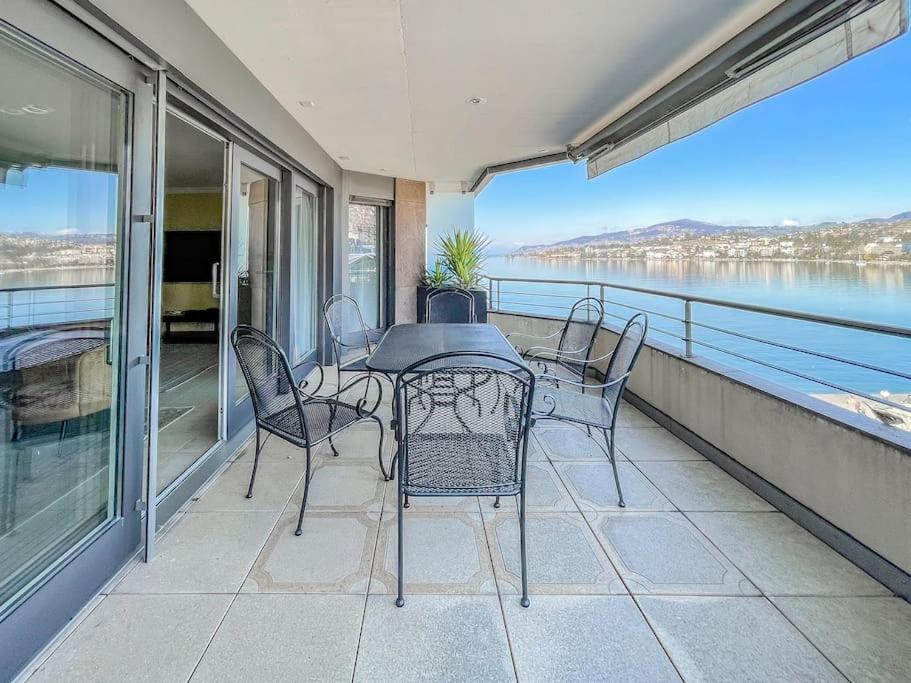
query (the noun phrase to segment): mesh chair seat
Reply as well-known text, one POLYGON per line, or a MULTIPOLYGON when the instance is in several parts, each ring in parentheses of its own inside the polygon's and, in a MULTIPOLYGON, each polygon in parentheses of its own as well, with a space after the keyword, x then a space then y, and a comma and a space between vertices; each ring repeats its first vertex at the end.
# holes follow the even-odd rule
POLYGON ((613 410, 610 402, 603 398, 601 392, 595 393, 581 393, 579 388, 559 388, 539 383, 536 389, 533 404, 533 412, 539 419, 548 418, 597 426, 610 427, 613 421, 613 410))
POLYGON ((492 434, 427 433, 408 435, 407 442, 409 460, 407 478, 404 488, 409 495, 431 495, 441 493, 452 495, 509 495, 518 493, 520 488, 515 469, 514 460, 504 456, 514 449, 502 435, 492 434))
MULTIPOLYGON (((303 411, 307 426, 311 445, 364 418, 353 405, 340 402, 307 401, 303 405, 303 411)), ((296 404, 272 414, 265 416, 259 420, 262 427, 277 434, 301 447, 306 446, 307 440, 303 432, 296 404)))

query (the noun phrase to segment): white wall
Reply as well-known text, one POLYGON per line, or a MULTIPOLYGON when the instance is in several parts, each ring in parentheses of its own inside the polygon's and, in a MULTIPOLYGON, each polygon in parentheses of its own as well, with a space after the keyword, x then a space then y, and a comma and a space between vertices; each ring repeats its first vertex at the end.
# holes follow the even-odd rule
POLYGON ((442 236, 450 232, 455 228, 464 229, 475 229, 475 196, 470 193, 436 191, 428 195, 427 212, 427 263, 429 267, 434 261, 437 255, 434 247, 442 236))

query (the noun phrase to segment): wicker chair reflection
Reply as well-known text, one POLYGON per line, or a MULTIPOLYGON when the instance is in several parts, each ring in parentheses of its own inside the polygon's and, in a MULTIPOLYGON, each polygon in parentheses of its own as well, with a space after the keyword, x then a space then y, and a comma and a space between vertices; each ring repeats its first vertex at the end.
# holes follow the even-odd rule
POLYGON ((603 384, 588 384, 557 379, 550 375, 539 375, 533 410, 535 420, 557 420, 584 427, 591 437, 593 429, 600 429, 604 437, 606 449, 592 436, 594 442, 604 451, 612 466, 619 499, 619 507, 625 507, 616 463, 614 442, 617 417, 623 392, 646 337, 648 325, 647 315, 639 313, 629 319, 610 357, 603 384), (569 385, 580 388, 581 392, 563 387, 569 385), (592 390, 598 393, 585 393, 592 390))
POLYGON ((477 352, 441 354, 424 359, 403 370, 396 380, 396 417, 394 425, 398 443, 398 606, 403 606, 403 518, 406 499, 410 496, 518 496, 522 578, 522 606, 528 606, 525 527, 525 491, 527 447, 535 379, 528 366, 491 354, 477 352), (450 387, 456 387, 458 392, 453 398, 450 387))
POLYGON ((448 287, 434 289, 427 296, 426 303, 425 322, 430 323, 477 323, 474 297, 472 293, 465 289, 448 287), (451 310, 455 312, 456 316, 450 315, 451 310), (449 304, 448 309, 443 307, 449 304))
POLYGON ((585 297, 574 303, 560 330, 550 335, 541 337, 522 333, 512 333, 507 336, 516 346, 523 358, 536 364, 545 373, 557 377, 577 381, 584 381, 592 361, 591 357, 596 337, 604 318, 604 305, 598 298, 585 297))
MULTIPOLYGON (((306 466, 304 489, 295 535, 300 535, 309 490, 312 449, 320 443, 356 423, 368 419, 376 422, 380 433, 378 452, 379 465, 384 477, 388 479, 382 460, 384 433, 382 422, 375 414, 382 397, 382 388, 378 379, 369 375, 362 376, 351 381, 332 395, 318 396, 307 392, 295 383, 286 355, 269 336, 251 326, 239 325, 232 333, 231 340, 240 366, 248 386, 254 409, 256 432, 256 449, 247 498, 252 498, 260 453, 266 441, 271 434, 306 450, 306 466), (340 396, 362 382, 368 384, 375 381, 377 392, 376 402, 367 409, 365 399, 360 399, 355 405, 339 400, 340 396), (266 437, 261 440, 261 431, 266 432, 266 437)), ((313 391, 318 391, 323 380, 320 369, 320 383, 313 391)))

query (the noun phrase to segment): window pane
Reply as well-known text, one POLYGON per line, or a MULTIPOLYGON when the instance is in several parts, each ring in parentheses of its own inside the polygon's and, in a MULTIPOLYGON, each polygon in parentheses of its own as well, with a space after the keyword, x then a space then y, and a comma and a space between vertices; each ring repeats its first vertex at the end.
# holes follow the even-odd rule
POLYGON ((293 214, 293 255, 291 279, 291 299, 292 309, 294 356, 295 362, 299 362, 315 348, 316 286, 315 235, 315 198, 300 187, 295 187, 293 214))
POLYGON ((380 326, 379 224, 379 207, 370 205, 351 203, 349 207, 348 246, 349 294, 358 302, 366 324, 370 327, 375 328, 380 326))
POLYGON ((0 605, 4 604, 94 529, 114 516, 117 460, 111 401, 117 396, 116 376, 118 261, 126 102, 123 94, 12 42, 0 37, 0 234, 0 471, 0 605))

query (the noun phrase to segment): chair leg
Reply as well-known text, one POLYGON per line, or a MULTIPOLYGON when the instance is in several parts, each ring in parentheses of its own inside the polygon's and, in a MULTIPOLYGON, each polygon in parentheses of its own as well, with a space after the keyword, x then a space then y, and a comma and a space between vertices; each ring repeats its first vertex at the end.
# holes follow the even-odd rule
POLYGON ((497 496, 493 505, 494 508, 500 508, 501 505, 500 500, 500 496, 497 496))
POLYGON ((528 593, 527 564, 526 531, 526 523, 525 498, 524 494, 520 494, 520 505, 519 516, 521 556, 522 590, 522 597, 520 603, 522 606, 527 608, 530 604, 528 593))
POLYGON ((302 498, 298 522, 298 524, 294 534, 299 537, 302 533, 302 526, 308 495, 310 483, 311 457, 311 450, 308 445, 306 448, 306 466, 304 492, 302 498))
POLYGON ((407 496, 405 496, 403 483, 401 479, 401 471, 399 472, 398 491, 397 520, 398 534, 398 574, 397 578, 398 586, 398 595, 395 603, 398 608, 404 606, 404 599, 403 594, 404 590, 403 571, 403 509, 406 504, 407 496))
POLYGON ((334 457, 338 457, 340 454, 339 452, 334 445, 332 436, 329 436, 328 439, 329 444, 334 457))
POLYGON ((624 508, 625 504, 619 479, 618 471, 614 449, 614 441, 613 434, 609 434, 607 429, 604 429, 605 440, 608 441, 609 457, 612 467, 619 499, 619 507, 624 508))
POLYGON ((384 467, 382 458, 385 434, 384 428, 381 420, 377 417, 373 415, 372 419, 377 423, 380 434, 378 452, 378 460, 381 473, 385 481, 389 481, 391 478, 384 467))
POLYGON ((256 430, 256 447, 251 477, 246 496, 248 499, 252 498, 253 494, 254 483, 258 466, 258 462, 262 448, 263 443, 261 440, 259 427, 257 425, 256 430))

